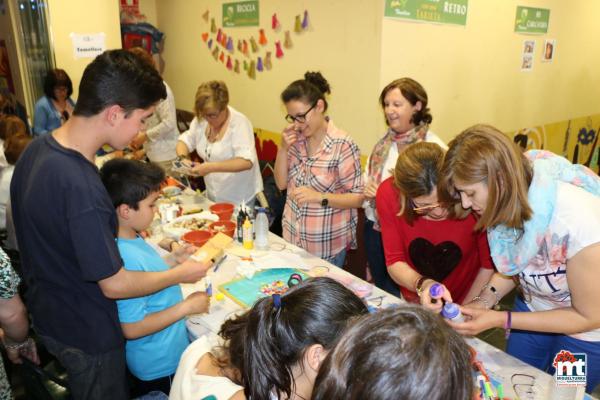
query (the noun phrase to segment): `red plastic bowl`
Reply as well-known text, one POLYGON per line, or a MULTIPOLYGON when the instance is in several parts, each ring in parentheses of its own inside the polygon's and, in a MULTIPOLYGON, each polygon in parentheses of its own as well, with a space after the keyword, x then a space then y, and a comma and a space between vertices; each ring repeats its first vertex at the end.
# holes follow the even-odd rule
POLYGON ((223 233, 233 238, 236 227, 236 223, 235 223, 231 221, 216 221, 218 222, 214 222, 209 225, 210 230, 215 234, 219 232, 223 233))
POLYGON ((210 211, 218 216, 220 221, 226 221, 231 220, 234 208, 234 205, 230 203, 216 203, 209 207, 210 211))
POLYGON ((206 243, 213 235, 213 233, 209 231, 203 230, 194 230, 184 234, 181 238, 182 240, 195 246, 200 247, 206 243))

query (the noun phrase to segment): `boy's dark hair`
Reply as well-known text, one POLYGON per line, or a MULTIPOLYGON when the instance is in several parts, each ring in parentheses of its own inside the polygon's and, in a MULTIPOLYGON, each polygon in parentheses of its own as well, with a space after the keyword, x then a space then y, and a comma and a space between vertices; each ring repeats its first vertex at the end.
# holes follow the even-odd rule
POLYGON ((136 109, 146 109, 161 100, 166 98, 166 88, 158 72, 138 57, 126 50, 109 50, 96 57, 85 69, 81 80, 77 102, 73 114, 77 116, 90 117, 96 115, 109 106, 118 105, 128 113, 136 109))
POLYGON ((368 313, 365 303, 350 290, 330 277, 310 278, 281 295, 280 307, 276 307, 272 296, 258 300, 249 312, 246 330, 246 345, 244 353, 243 378, 246 398, 257 400, 268 400, 273 392, 277 398, 283 397, 289 398, 295 389, 292 372, 292 368, 303 359, 305 349, 314 344, 319 344, 329 351, 346 328, 348 321, 354 317, 368 313))
POLYGON ((66 72, 62 69, 51 69, 47 74, 44 81, 44 92, 47 97, 57 100, 53 90, 57 87, 67 87, 67 97, 71 96, 73 92, 73 87, 72 82, 70 78, 66 72))
POLYGON ((281 99, 284 104, 294 100, 301 101, 312 106, 314 106, 320 98, 324 103, 324 111, 327 111, 328 104, 325 98, 325 94, 331 94, 330 85, 320 72, 306 72, 303 79, 292 82, 281 94, 281 99))
POLYGON ((347 399, 380 400, 392 399, 415 400, 423 399, 440 400, 469 400, 473 398, 473 383, 470 350, 464 339, 444 322, 441 317, 417 305, 406 305, 393 309, 384 310, 361 318, 349 328, 323 362, 316 379, 312 395, 312 400, 343 400, 347 399))
POLYGON ((160 184, 165 180, 165 172, 156 164, 121 158, 116 158, 105 163, 100 170, 101 179, 109 194, 115 208, 123 204, 127 205, 135 210, 138 210, 138 203, 146 198, 152 193, 160 190, 160 184))

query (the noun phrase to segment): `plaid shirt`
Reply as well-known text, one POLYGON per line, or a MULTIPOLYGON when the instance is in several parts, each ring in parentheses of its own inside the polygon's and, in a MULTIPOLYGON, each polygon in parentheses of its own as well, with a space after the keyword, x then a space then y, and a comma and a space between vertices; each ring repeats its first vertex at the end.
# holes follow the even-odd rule
MULTIPOLYGON (((320 193, 362 193, 364 188, 361 171, 359 148, 348 134, 337 128, 329 121, 326 134, 320 147, 312 157, 308 156, 306 140, 299 140, 288 150, 288 193, 298 187, 307 186, 320 193)), ((325 207, 318 203, 299 204, 287 196, 282 222, 284 239, 316 256, 326 259, 332 258, 344 249, 356 247, 356 228, 358 220, 356 209, 340 209, 329 206, 325 207)))

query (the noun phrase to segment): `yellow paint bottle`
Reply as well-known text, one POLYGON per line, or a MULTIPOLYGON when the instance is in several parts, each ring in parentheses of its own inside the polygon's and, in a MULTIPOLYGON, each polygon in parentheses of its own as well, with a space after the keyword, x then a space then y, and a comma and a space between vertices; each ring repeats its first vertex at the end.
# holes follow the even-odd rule
POLYGON ((244 222, 242 227, 243 239, 243 247, 250 250, 253 249, 254 245, 252 223, 249 219, 250 218, 246 218, 244 222))

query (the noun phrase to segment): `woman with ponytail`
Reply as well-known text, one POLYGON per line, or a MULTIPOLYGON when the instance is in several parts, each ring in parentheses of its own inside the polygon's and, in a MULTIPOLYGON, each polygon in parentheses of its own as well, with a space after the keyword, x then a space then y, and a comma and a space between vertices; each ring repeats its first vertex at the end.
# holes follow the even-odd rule
POLYGON ((280 94, 287 111, 286 120, 290 123, 284 130, 275 165, 275 181, 280 190, 287 189, 287 197, 282 220, 284 239, 305 250, 334 264, 339 267, 343 266, 347 249, 356 247, 357 208, 361 207, 363 199, 363 185, 361 173, 360 154, 358 147, 347 133, 337 128, 325 113, 328 105, 324 95, 330 93, 329 84, 319 72, 306 72, 305 78, 292 83, 280 94))
POLYGON ((246 398, 254 400, 284 399, 295 400, 310 399, 315 379, 321 363, 345 330, 348 322, 354 317, 367 314, 367 309, 363 302, 351 291, 331 278, 322 277, 309 279, 280 296, 276 295, 259 300, 247 314, 246 341, 244 348, 243 379, 246 398))

